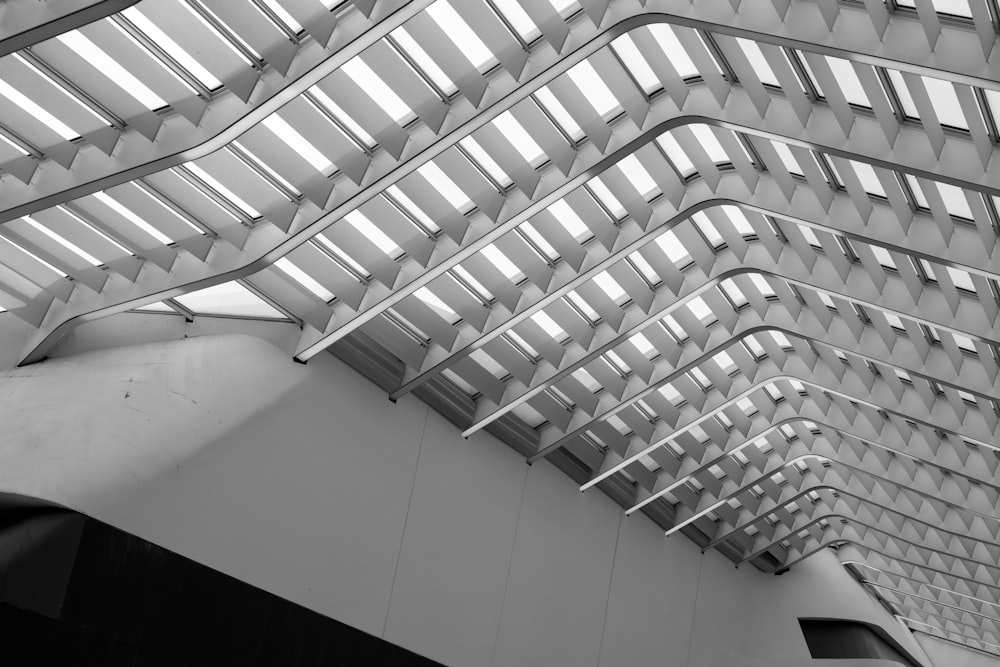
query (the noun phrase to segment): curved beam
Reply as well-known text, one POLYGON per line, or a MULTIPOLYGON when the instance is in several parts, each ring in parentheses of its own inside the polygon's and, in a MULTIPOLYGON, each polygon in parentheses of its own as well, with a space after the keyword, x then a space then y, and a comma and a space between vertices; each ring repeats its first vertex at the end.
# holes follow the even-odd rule
MULTIPOLYGON (((834 346, 871 361, 898 367, 933 380, 937 374, 928 367, 927 359, 934 357, 939 369, 954 368, 954 363, 942 349, 930 348, 922 370, 911 362, 900 361, 897 357, 915 359, 907 337, 900 337, 890 349, 879 335, 871 336, 865 342, 863 332, 859 337, 845 327, 836 327, 836 331, 826 328, 815 318, 800 319, 788 312, 780 302, 769 304, 766 316, 749 307, 737 310, 737 323, 731 332, 722 326, 712 329, 709 335, 729 333, 733 334, 710 351, 706 348, 693 363, 700 363, 738 339, 763 330, 772 329, 812 341, 830 343, 831 337, 838 341, 834 346), (898 353, 895 346, 901 343, 906 350, 898 353), (780 307, 781 313, 771 312, 780 307)), ((552 386, 616 348, 622 341, 653 326, 675 308, 673 305, 653 310, 623 330, 599 337, 596 333, 594 337, 596 344, 580 353, 566 352, 566 358, 554 374, 535 378, 517 395, 505 398, 498 406, 484 398, 480 400, 472 422, 463 432, 463 437, 467 437, 552 386)), ((963 363, 977 363, 984 373, 968 379, 972 392, 1000 399, 1000 379, 988 380, 989 373, 978 359, 962 358, 963 363)), ((672 369, 681 359, 669 362, 662 358, 652 361, 654 376, 663 364, 672 369)), ((695 347, 682 346, 682 357, 695 347)))
MULTIPOLYGON (((768 357, 759 362, 760 369, 753 379, 741 372, 731 376, 734 380, 732 386, 712 392, 707 405, 698 407, 699 417, 687 426, 692 426, 706 419, 706 410, 716 412, 734 404, 740 398, 761 388, 763 380, 748 384, 764 374, 764 367, 774 374, 775 379, 792 372, 786 359, 792 358, 800 362, 803 372, 815 374, 808 379, 794 377, 820 389, 840 394, 836 387, 846 384, 843 378, 846 374, 859 386, 868 389, 871 398, 867 400, 854 396, 848 397, 878 407, 883 407, 886 403, 904 405, 904 396, 912 396, 910 402, 924 407, 923 397, 908 390, 896 395, 891 386, 873 376, 871 382, 864 382, 849 365, 840 375, 824 363, 822 367, 809 363, 794 350, 787 353, 785 360, 776 361, 768 357), (739 391, 739 397, 727 395, 739 391), (828 380, 834 388, 825 386, 828 380)), ((654 393, 696 366, 691 362, 655 381, 641 384, 630 395, 598 404, 593 414, 577 412, 565 428, 550 427, 551 437, 542 436, 538 452, 528 459, 531 463, 563 446, 592 427, 654 393)), ((945 401, 935 396, 932 404, 942 406, 935 415, 935 425, 943 426, 965 437, 977 438, 984 442, 992 441, 993 431, 985 422, 974 425, 980 427, 973 433, 960 434, 957 428, 972 426, 945 401), (951 418, 942 423, 946 416, 942 411, 952 411, 951 418)), ((653 437, 665 441, 677 433, 664 433, 659 429, 660 433, 653 437)), ((975 412, 979 409, 970 407, 969 411, 975 412)))
MULTIPOLYGON (((183 281, 172 275, 171 288, 159 283, 147 290, 144 297, 94 309, 88 306, 73 313, 59 316, 62 320, 51 325, 30 344, 23 363, 40 360, 51 345, 50 336, 61 337, 73 324, 245 276, 263 268, 338 220, 344 215, 502 113, 609 41, 615 35, 606 31, 583 50, 579 50, 498 100, 487 109, 436 140, 402 164, 368 184, 360 192, 351 195, 316 220, 305 224, 293 235, 280 241, 252 244, 228 268, 223 261, 208 277, 183 281)), ((664 98, 650 115, 671 118, 654 125, 629 144, 633 150, 650 141, 656 134, 686 122, 707 122, 758 135, 810 146, 811 133, 803 131, 802 138, 787 137, 788 128, 797 124, 794 113, 783 98, 777 97, 770 103, 774 122, 764 122, 752 112, 753 105, 742 90, 734 87, 729 96, 735 101, 719 114, 717 101, 706 91, 694 88, 688 97, 692 110, 702 116, 678 116, 671 103, 664 98)), ((902 127, 899 144, 907 146, 906 155, 898 154, 901 165, 870 155, 866 159, 874 164, 903 169, 922 176, 968 187, 1000 192, 980 168, 971 168, 980 161, 972 144, 949 136, 948 168, 934 172, 921 166, 938 162, 926 144, 926 136, 915 128, 902 127)), ((402 298, 450 268, 462 256, 456 256, 433 267, 406 286, 391 290, 374 306, 362 314, 353 315, 336 310, 334 319, 344 323, 333 332, 311 332, 296 356, 303 361, 379 314, 402 298)), ((847 146, 827 146, 822 149, 831 154, 853 157, 868 155, 872 139, 858 130, 853 132, 854 140, 848 139, 847 146)), ((826 108, 816 107, 809 126, 841 127, 826 108)), ((495 237, 491 234, 463 247, 462 255, 477 251, 495 237)), ((856 127, 865 126, 881 137, 881 130, 875 120, 860 116, 855 120, 856 127)), ((621 32, 652 19, 646 16, 631 18, 632 23, 618 25, 621 32)), ((196 266, 175 274, 204 275, 206 270, 196 266)), ((519 221, 500 225, 495 230, 509 231, 519 221)), ((1000 175, 999 158, 989 167, 1000 175)), ((622 158, 632 151, 622 150, 614 154, 622 158)))
MULTIPOLYGON (((822 16, 800 7, 789 14, 795 18, 775 16, 769 8, 762 12, 749 4, 736 12, 717 0, 698 4, 696 9, 679 0, 654 0, 640 7, 624 8, 622 2, 608 8, 599 27, 577 23, 578 41, 591 40, 575 53, 567 55, 554 54, 554 62, 574 64, 630 30, 643 25, 662 23, 699 29, 906 71, 1000 91, 1000 84, 992 67, 977 68, 973 63, 982 56, 968 46, 967 31, 949 26, 948 48, 937 48, 941 68, 926 65, 924 49, 913 49, 913 21, 895 15, 888 19, 889 29, 880 37, 880 47, 891 42, 895 47, 872 49, 868 39, 859 39, 858 31, 843 29, 848 22, 863 26, 865 13, 842 8, 837 28, 829 31, 822 16), (732 16, 719 23, 721 6, 732 16), (711 3, 720 6, 702 9, 711 3)), ((59 180, 49 185, 36 184, 30 199, 7 211, 0 211, 1 222, 135 179, 208 154, 222 147, 350 58, 338 56, 342 52, 354 55, 378 39, 369 39, 369 34, 386 34, 430 4, 430 0, 414 0, 360 37, 347 48, 307 72, 292 73, 291 83, 270 83, 272 97, 244 116, 239 106, 221 115, 228 125, 218 125, 219 118, 209 118, 212 129, 193 128, 185 124, 176 138, 163 129, 155 145, 144 142, 139 155, 158 154, 155 159, 123 165, 120 158, 89 166, 90 170, 102 169, 103 175, 81 184, 79 174, 71 178, 53 170, 59 180)), ((538 66, 547 67, 551 55, 538 66)), ((294 63, 293 70, 301 70, 301 63, 294 63)), ((1000 69, 1000 57, 994 57, 1000 69)))
MULTIPOLYGON (((975 438, 952 429, 942 427, 939 422, 930 422, 923 418, 893 410, 888 410, 882 405, 873 403, 817 383, 812 378, 806 379, 784 372, 779 372, 752 384, 746 389, 733 396, 727 396, 717 405, 708 408, 708 412, 700 411, 700 416, 665 433, 655 434, 650 442, 645 442, 614 465, 601 471, 580 487, 582 491, 592 487, 666 443, 671 438, 712 417, 717 412, 745 398, 768 385, 781 380, 795 381, 813 387, 819 391, 838 395, 850 401, 862 403, 898 416, 909 421, 942 431, 951 433, 986 449, 997 450, 996 445, 981 439, 975 438)), ((527 460, 531 463, 555 450, 555 443, 541 450, 527 460)))
MULTIPOLYGON (((432 361, 416 371, 408 371, 399 387, 390 394, 390 400, 397 400, 501 335, 507 330, 526 320, 586 282, 686 221, 691 215, 711 208, 729 205, 744 208, 765 215, 781 218, 795 224, 846 237, 850 240, 883 247, 916 258, 942 263, 940 256, 910 249, 907 235, 893 243, 883 243, 859 234, 826 224, 805 220, 793 219, 786 214, 775 210, 752 206, 736 200, 717 197, 696 203, 659 224, 651 223, 634 235, 632 227, 621 229, 613 251, 605 250, 604 246, 594 243, 588 250, 588 257, 594 255, 586 270, 572 273, 571 277, 554 288, 550 285, 544 296, 525 304, 508 318, 497 323, 472 340, 449 352, 442 359, 429 352, 432 361)), ((945 263, 973 274, 1000 280, 1000 261, 967 263, 958 261, 945 263)), ((846 206, 850 199, 845 195, 835 192, 834 197, 840 199, 846 206)), ((871 227, 877 222, 869 220, 867 227, 871 227)), ((763 230, 762 234, 771 234, 770 230, 763 230)), ((767 174, 761 174, 762 181, 767 174)))
POLYGON ((0 57, 2 57, 115 14, 137 3, 140 0, 59 0, 59 2, 9 2, 0 7, 0 57))

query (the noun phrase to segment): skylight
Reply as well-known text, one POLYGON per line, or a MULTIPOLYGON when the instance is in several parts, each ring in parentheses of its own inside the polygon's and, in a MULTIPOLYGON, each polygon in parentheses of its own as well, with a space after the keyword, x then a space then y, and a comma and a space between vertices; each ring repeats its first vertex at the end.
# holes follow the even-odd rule
MULTIPOLYGON (((122 15, 138 29, 153 41, 158 47, 162 49, 185 70, 211 91, 220 88, 223 84, 195 58, 178 44, 143 14, 137 7, 133 6, 122 11, 122 15)), ((264 0, 269 4, 278 4, 273 0, 264 0)))
POLYGON ((559 324, 543 311, 539 311, 530 318, 549 335, 553 337, 556 341, 560 341, 564 340, 568 337, 565 331, 559 324))
POLYGON ((167 102, 150 89, 117 61, 102 50, 89 39, 76 29, 59 35, 55 38, 77 53, 83 61, 88 63, 118 85, 123 90, 149 109, 154 110, 167 106, 167 102))
POLYGON ((646 59, 628 34, 619 37, 612 42, 612 48, 638 83, 648 95, 663 87, 659 79, 650 67, 646 59))
POLYGON ((741 48, 748 61, 758 78, 763 83, 778 86, 779 82, 768 62, 764 56, 757 42, 737 37, 735 39, 741 48))
POLYGON ((566 134, 573 141, 580 141, 585 135, 583 130, 566 109, 546 86, 534 92, 534 97, 541 106, 546 110, 553 120, 566 134))
POLYGON ((954 88, 951 82, 929 77, 921 77, 932 105, 940 123, 963 129, 968 129, 969 125, 961 106, 954 88))
POLYGON ((656 140, 673 165, 683 177, 689 176, 696 171, 695 167, 684 151, 671 134, 669 131, 660 135, 656 140))
POLYGON ((253 218, 258 218, 262 215, 246 202, 209 174, 203 169, 193 162, 183 164, 183 168, 188 170, 223 197, 246 214, 253 218))
POLYGON ((23 216, 22 220, 60 245, 94 266, 101 266, 103 262, 88 253, 63 237, 37 222, 29 216, 23 216))
POLYGON ((675 32, 668 24, 656 22, 648 26, 650 32, 658 42, 664 53, 668 55, 674 68, 682 78, 701 75, 683 46, 677 38, 675 32))
POLYGON ((629 299, 628 295, 616 280, 606 271, 602 271, 593 278, 594 281, 612 300, 620 305, 629 299))
POLYGON ((534 164, 547 156, 541 148, 509 111, 507 111, 497 117, 493 122, 498 131, 510 142, 527 163, 534 164))
POLYGON ((303 31, 303 27, 281 4, 278 0, 262 0, 263 4, 267 6, 269 10, 273 12, 275 16, 295 33, 299 34, 303 31))
POLYGON ((417 171, 458 211, 464 213, 474 205, 466 193, 457 186, 451 178, 432 161, 421 166, 417 171))
POLYGON ((104 192, 98 192, 93 195, 95 199, 101 202, 160 242, 166 245, 174 241, 132 211, 108 195, 104 192))
POLYGON ((617 166, 623 173, 632 185, 648 200, 660 192, 659 188, 648 172, 634 154, 630 154, 618 162, 617 166))
POLYGON ((369 277, 370 274, 366 268, 339 246, 331 241, 325 234, 321 233, 315 236, 315 240, 327 249, 338 259, 344 263, 358 275, 365 278, 369 277))
POLYGON ((386 189, 386 193, 409 215, 432 234, 436 234, 441 231, 440 227, 418 206, 406 195, 397 186, 393 185, 386 189))
POLYGON ((272 264, 291 278, 296 282, 313 294, 326 302, 333 300, 334 295, 321 284, 285 257, 281 257, 272 264))
POLYGON ((584 60, 566 72, 573 82, 584 94, 589 102, 602 117, 609 117, 621 109, 621 104, 595 70, 588 60, 584 60))
POLYGON ((273 133, 317 170, 327 175, 335 169, 334 165, 311 143, 294 128, 277 114, 273 113, 264 119, 261 124, 273 133))
POLYGON ((708 155, 711 160, 715 163, 723 163, 729 161, 729 157, 725 150, 719 142, 711 128, 707 125, 698 123, 688 126, 690 130, 708 155))
POLYGON ((404 125, 414 118, 414 111, 359 57, 355 57, 344 64, 340 69, 345 73, 392 117, 399 125, 404 125))
POLYGON ((79 137, 79 133, 75 131, 38 104, 0 78, 0 94, 7 98, 10 102, 19 107, 26 113, 45 125, 66 140, 71 140, 79 137))
POLYGON ((555 218, 560 223, 570 232, 576 240, 582 243, 593 236, 592 232, 569 205, 565 200, 560 199, 549 206, 548 210, 555 218))
POLYGON ((400 47, 446 96, 450 96, 457 92, 458 88, 450 78, 402 26, 392 31, 391 36, 400 47))
POLYGON ((343 218, 385 253, 391 257, 397 258, 403 254, 403 250, 388 236, 365 216, 359 211, 355 209, 343 217, 343 218))
POLYGON ((315 101, 323 107, 346 126, 348 130, 369 147, 374 147, 377 143, 375 139, 331 98, 317 86, 313 86, 308 91, 315 101))
POLYGON ((526 236, 545 257, 548 261, 553 262, 559 259, 560 255, 545 238, 536 229, 530 222, 524 222, 519 226, 519 230, 526 236))
POLYGON ((599 176, 596 176, 585 184, 591 192, 605 207, 615 218, 620 219, 624 218, 627 214, 626 210, 619 200, 607 186, 599 176))
POLYGON ((483 248, 481 252, 483 256, 505 275, 506 278, 516 284, 525 278, 524 274, 511 262, 507 256, 498 249, 495 245, 491 244, 483 248))
POLYGON ((480 167, 495 181, 502 187, 507 187, 511 185, 513 181, 507 174, 495 161, 480 145, 475 139, 470 136, 460 140, 459 144, 480 167))
MULTIPOLYGON (((426 10, 428 14, 452 40, 475 67, 481 71, 485 71, 497 63, 496 57, 454 9, 448 0, 439 0, 430 5, 426 10)), ((467 0, 456 0, 462 2, 467 0)))
POLYGON ((507 20, 513 28, 526 43, 530 43, 535 39, 540 36, 540 32, 535 24, 519 4, 517 0, 493 0, 493 4, 496 8, 507 20))
POLYGON ((286 316, 249 290, 237 282, 229 282, 175 297, 176 301, 196 314, 231 316, 273 319, 287 319, 286 316))

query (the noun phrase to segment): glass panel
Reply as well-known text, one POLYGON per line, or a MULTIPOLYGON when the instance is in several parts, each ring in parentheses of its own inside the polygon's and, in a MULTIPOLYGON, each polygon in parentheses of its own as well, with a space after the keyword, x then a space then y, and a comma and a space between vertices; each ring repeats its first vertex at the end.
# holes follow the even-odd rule
POLYGON ((177 297, 176 301, 196 314, 225 315, 274 319, 287 319, 285 315, 280 312, 237 282, 229 282, 177 297))

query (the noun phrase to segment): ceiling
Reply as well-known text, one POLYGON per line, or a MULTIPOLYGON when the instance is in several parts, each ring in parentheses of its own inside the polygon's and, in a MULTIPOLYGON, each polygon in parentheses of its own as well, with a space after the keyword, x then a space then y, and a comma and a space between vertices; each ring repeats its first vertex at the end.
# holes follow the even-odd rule
POLYGON ((301 327, 297 361, 330 349, 385 386, 393 401, 413 392, 450 417, 467 434, 487 429, 535 461, 546 457, 588 489, 599 488, 625 507, 740 563, 780 573, 820 549, 835 548, 846 567, 911 628, 1000 655, 1000 439, 1000 285, 1000 210, 998 9, 995 0, 759 0, 595 0, 179 0, 38 2, 13 0, 0 8, 0 307, 33 327, 21 363, 37 362, 81 323, 132 310, 292 321, 301 327))

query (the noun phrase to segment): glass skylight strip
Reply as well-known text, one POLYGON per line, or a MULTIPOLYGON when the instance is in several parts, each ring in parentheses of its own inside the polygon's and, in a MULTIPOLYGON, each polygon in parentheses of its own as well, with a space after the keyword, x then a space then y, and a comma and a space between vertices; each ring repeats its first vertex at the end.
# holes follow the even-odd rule
POLYGON ((568 70, 567 75, 584 94, 599 115, 606 118, 615 114, 621 109, 621 104, 592 66, 586 59, 568 70))
POLYGON ((124 91, 150 110, 155 110, 167 106, 167 102, 144 84, 116 60, 112 58, 78 30, 75 30, 58 35, 56 39, 78 54, 80 58, 100 71, 124 91))
POLYGON ((324 301, 329 302, 334 299, 334 295, 321 284, 285 257, 281 257, 272 264, 310 292, 324 301))
POLYGON ((286 10, 278 0, 258 0, 273 13, 274 17, 283 23, 285 27, 295 34, 301 34, 305 28, 286 10))
POLYGON ((340 69, 345 73, 390 115, 401 126, 407 123, 415 117, 415 112, 359 57, 355 57, 344 64, 340 69))
POLYGON ((513 180, 510 177, 480 145, 475 139, 470 136, 460 140, 459 145, 500 187, 505 189, 513 184, 513 180))
POLYGON ((332 162, 309 141, 277 113, 272 113, 260 123, 274 134, 318 171, 328 176, 336 169, 332 162))
POLYGON ((20 108, 66 140, 71 140, 79 137, 79 133, 75 131, 21 92, 0 79, 0 93, 12 103, 20 108))
POLYGON ((386 189, 389 201, 405 214, 418 223, 421 227, 432 235, 441 234, 441 228, 418 206, 404 193, 397 186, 393 185, 386 189))
POLYGON ((546 86, 533 93, 534 98, 556 124, 572 142, 579 142, 585 135, 584 131, 555 96, 546 86))
POLYGON ((189 171, 208 186, 214 190, 236 208, 252 219, 260 218, 261 214, 246 202, 193 162, 188 162, 181 167, 189 171))
POLYGON ((93 195, 95 199, 101 202, 157 240, 165 245, 173 243, 173 240, 151 225, 132 211, 115 200, 104 192, 98 192, 93 195))
POLYGON ((34 228, 66 249, 83 259, 94 266, 102 266, 103 262, 53 231, 40 224, 29 216, 23 216, 21 219, 34 228))
POLYGON ((547 158, 543 150, 508 110, 493 120, 494 126, 514 147, 527 163, 534 165, 540 161, 547 158))
POLYGON ((394 30, 391 34, 391 38, 413 63, 434 85, 446 98, 451 96, 458 92, 457 86, 407 31, 403 26, 394 30))
POLYGON ((91 99, 81 99, 82 91, 73 90, 55 77, 53 72, 35 57, 25 57, 18 53, 14 53, 10 56, 61 92, 70 100, 75 103, 77 109, 84 111, 102 124, 112 125, 111 121, 95 109, 96 103, 91 99))
MULTIPOLYGON (((444 33, 450 37, 455 44, 469 60, 479 71, 484 72, 493 66, 498 62, 496 57, 476 34, 454 9, 448 0, 437 0, 426 9, 427 14, 439 25, 444 33)), ((466 2, 469 0, 455 0, 459 2, 466 2)))
POLYGON ((541 32, 532 20, 516 0, 489 0, 490 2, 505 21, 513 28, 524 43, 529 44, 540 36, 541 32))
POLYGON ((258 64, 262 59, 261 55, 237 33, 229 28, 213 11, 200 0, 180 0, 179 4, 184 8, 207 29, 213 33, 220 41, 249 65, 258 64))
POLYGON ((151 39, 160 48, 165 52, 181 67, 209 90, 215 90, 222 87, 222 83, 195 58, 178 44, 150 20, 142 14, 137 7, 133 6, 122 11, 122 15, 140 31, 151 39))
POLYGON ((377 145, 377 141, 373 137, 322 90, 317 86, 313 86, 308 91, 308 95, 315 99, 316 102, 343 124, 354 135, 365 144, 365 148, 372 149, 377 145))

